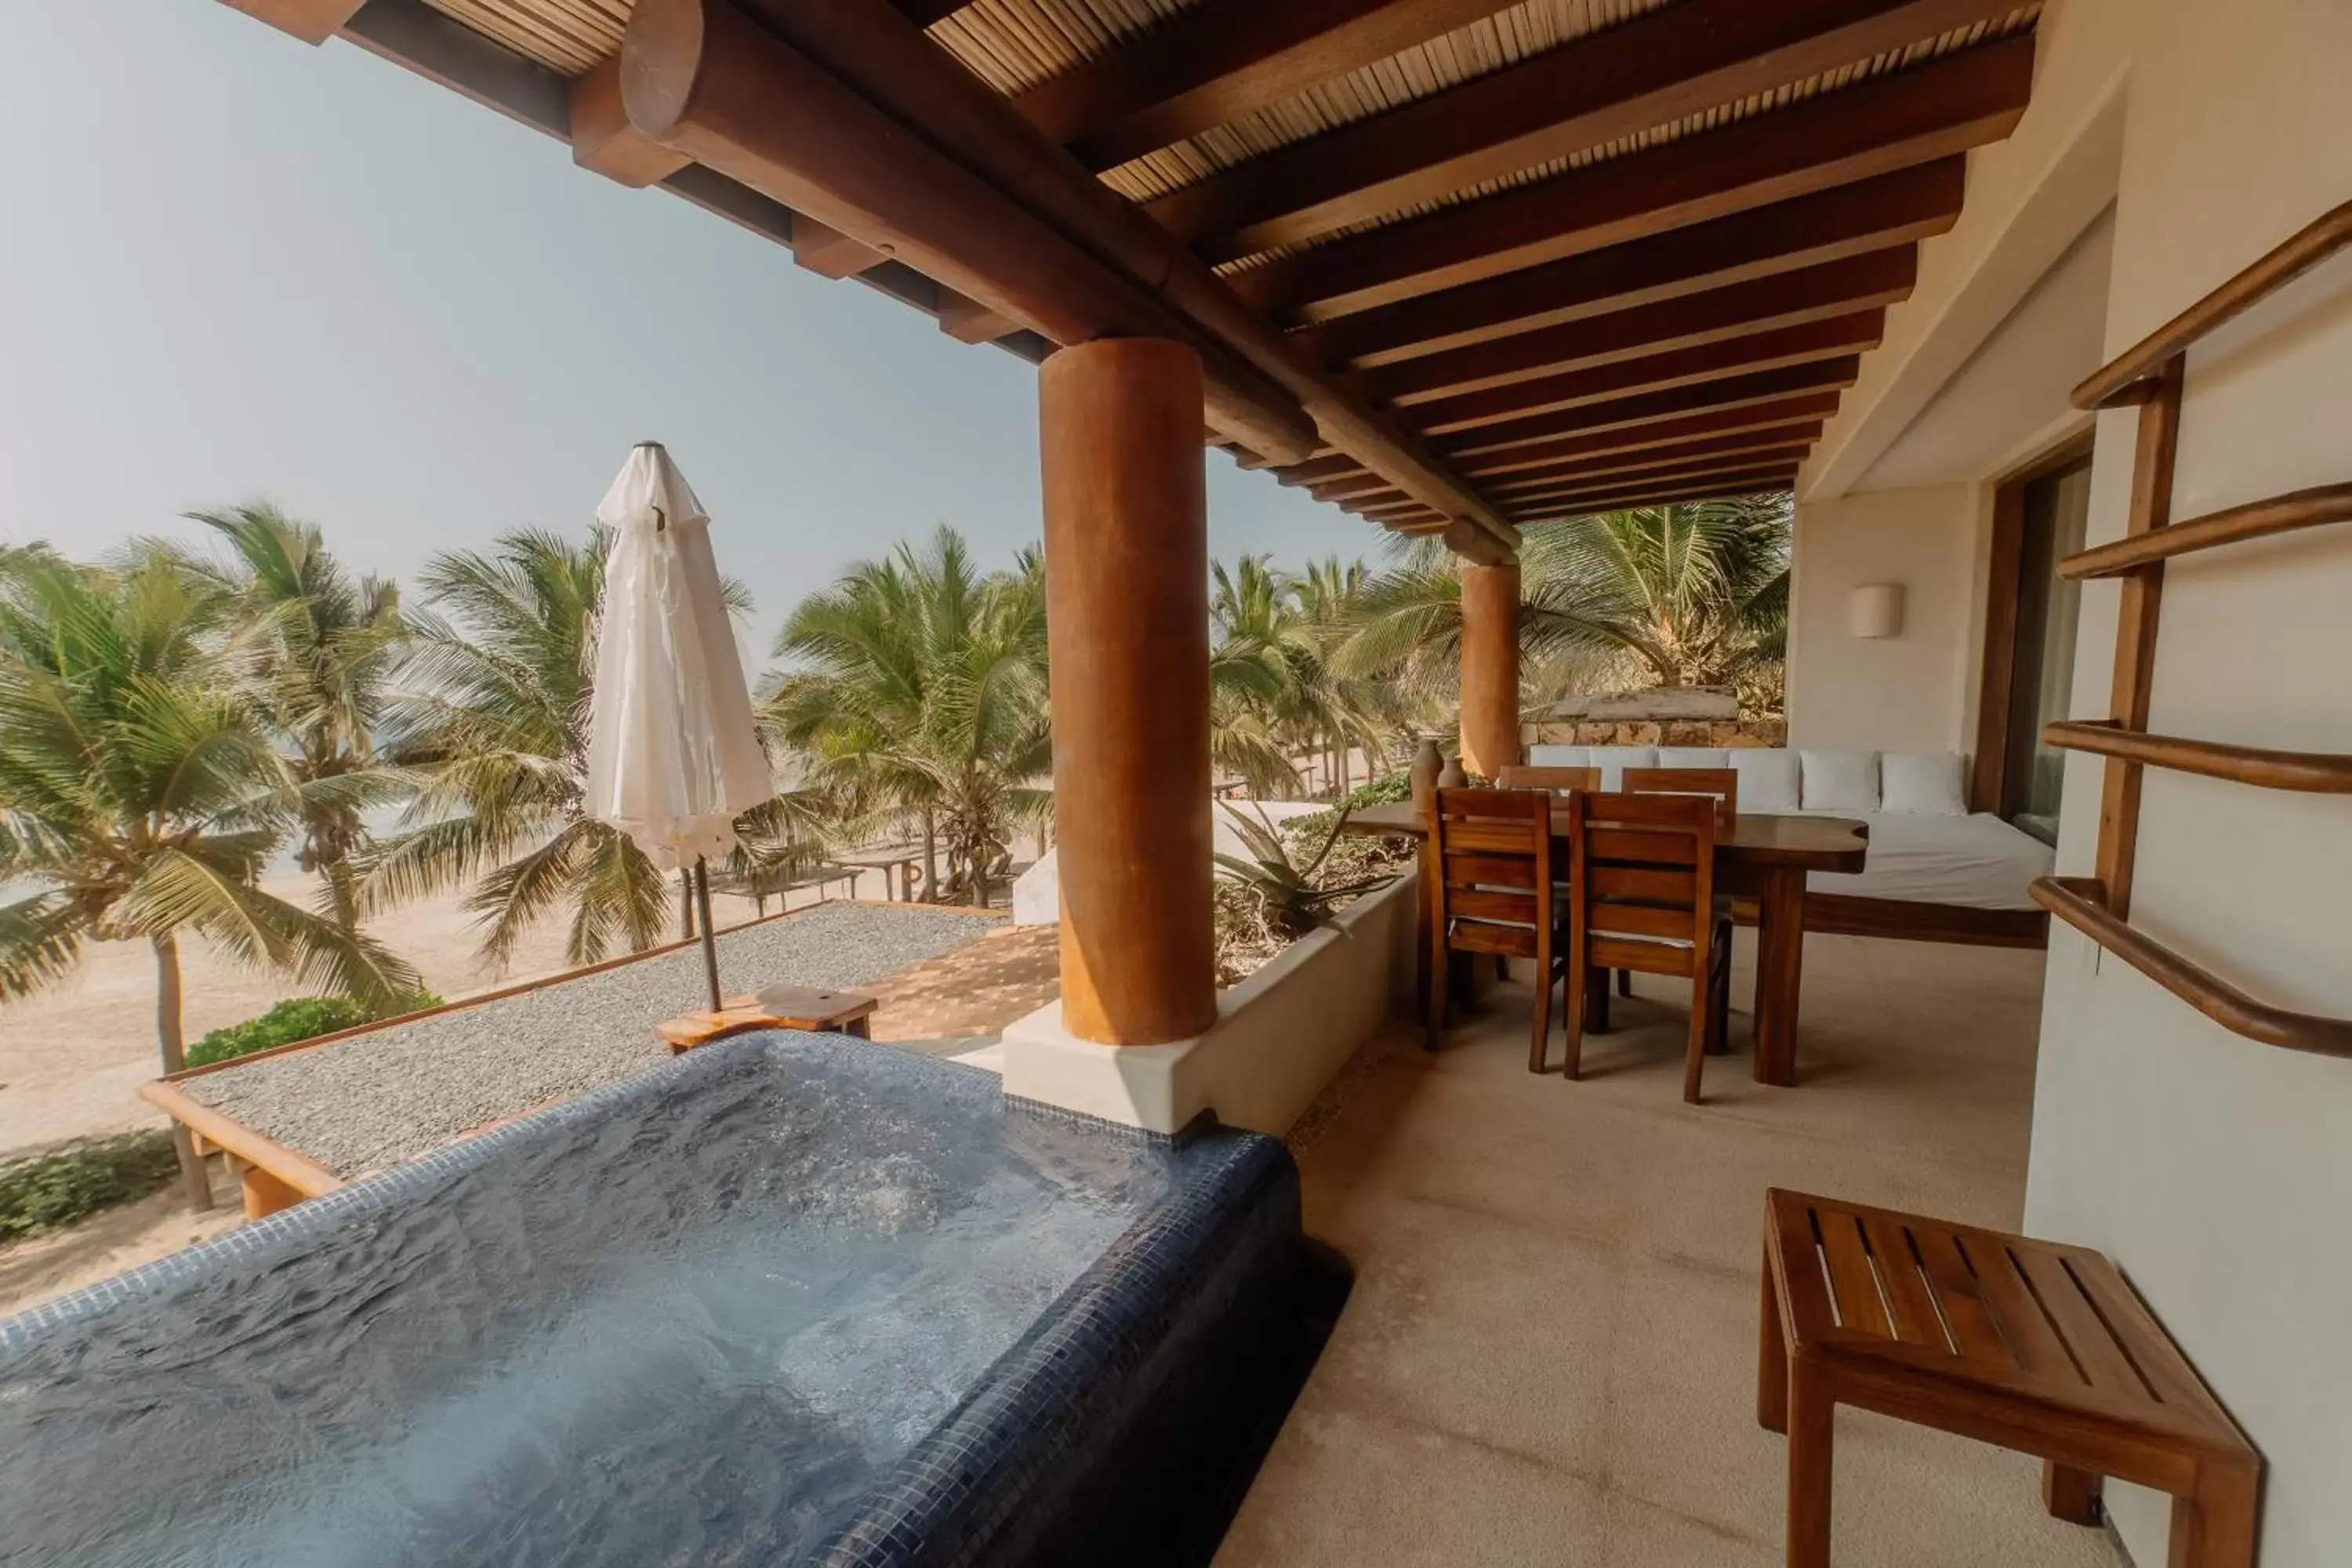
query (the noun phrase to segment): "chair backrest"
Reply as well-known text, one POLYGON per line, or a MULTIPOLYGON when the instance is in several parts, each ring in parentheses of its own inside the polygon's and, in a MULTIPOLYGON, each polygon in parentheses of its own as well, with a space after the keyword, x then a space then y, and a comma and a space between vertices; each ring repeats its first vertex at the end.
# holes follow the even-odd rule
POLYGON ((1549 952, 1554 910, 1551 795, 1528 790, 1450 788, 1435 791, 1431 810, 1427 870, 1433 890, 1433 935, 1441 945, 1522 956, 1549 952))
POLYGON ((1601 786, 1599 768, 1587 766, 1555 766, 1512 764, 1499 769, 1496 781, 1498 787, 1523 790, 1538 790, 1555 793, 1598 790, 1601 786))
POLYGON ((1703 795, 1579 792, 1569 800, 1570 938, 1596 966, 1656 973, 1697 975, 1706 973, 1714 933, 1714 859, 1717 801, 1703 795))
POLYGON ((1718 835, 1727 834, 1736 826, 1739 774, 1736 769, 1727 768, 1658 768, 1624 770, 1622 790, 1628 794, 1714 796, 1718 803, 1716 819, 1718 835))

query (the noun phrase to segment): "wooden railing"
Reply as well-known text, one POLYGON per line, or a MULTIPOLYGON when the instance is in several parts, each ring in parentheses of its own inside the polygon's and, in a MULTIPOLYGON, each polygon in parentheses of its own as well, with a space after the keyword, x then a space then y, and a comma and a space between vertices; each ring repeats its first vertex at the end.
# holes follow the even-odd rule
POLYGON ((2261 1001, 2189 961, 2109 912, 2102 886, 2094 879, 2043 877, 2029 886, 2035 901, 2222 1026, 2249 1038, 2287 1049, 2341 1058, 2352 1058, 2352 1021, 2285 1010, 2261 1001))
POLYGON ((2352 202, 2326 213, 2079 384, 2072 401, 2083 409, 2139 407, 2126 534, 2121 540, 2070 556, 2057 566, 2062 578, 2122 578, 2110 717, 2104 721, 2069 721, 2046 725, 2042 738, 2053 746, 2106 757, 2095 879, 2042 878, 2031 886, 2035 901, 2223 1026, 2250 1038, 2292 1049, 2352 1058, 2352 1022, 2296 1013, 2264 1005, 2128 924, 2139 819, 2142 770, 2153 766, 2273 789, 2352 795, 2352 755, 2268 749, 2152 733, 2147 727, 2165 563, 2186 553, 2352 519, 2352 483, 2322 486, 2253 501, 2174 525, 2169 521, 2187 354, 2197 341, 2352 243, 2352 202))

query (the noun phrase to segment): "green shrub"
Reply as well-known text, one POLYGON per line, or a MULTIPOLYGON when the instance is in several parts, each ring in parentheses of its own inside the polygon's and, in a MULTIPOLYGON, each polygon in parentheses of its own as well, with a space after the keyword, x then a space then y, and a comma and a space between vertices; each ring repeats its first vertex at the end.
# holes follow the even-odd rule
POLYGON ((102 1208, 135 1200, 161 1188, 177 1175, 177 1161, 170 1134, 160 1130, 82 1139, 46 1153, 0 1162, 0 1242, 60 1228, 102 1208))
POLYGON ((1340 808, 1351 812, 1373 805, 1405 802, 1412 798, 1410 773, 1402 770, 1392 770, 1349 791, 1338 804, 1340 808))
POLYGON ((188 1067, 204 1066, 370 1024, 375 1021, 439 1005, 440 997, 422 993, 380 1013, 350 999, 333 996, 292 998, 281 1001, 260 1016, 206 1033, 185 1055, 188 1067))

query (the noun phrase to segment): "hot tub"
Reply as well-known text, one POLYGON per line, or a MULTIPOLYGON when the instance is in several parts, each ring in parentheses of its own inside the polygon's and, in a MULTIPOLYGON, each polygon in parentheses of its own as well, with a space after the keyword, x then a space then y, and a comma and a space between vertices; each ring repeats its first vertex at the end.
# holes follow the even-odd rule
POLYGON ((942 1563, 1199 1561, 1213 1542, 1310 1356, 1319 1289, 1299 1233, 1296 1170, 1276 1141, 1216 1128, 1166 1141, 1006 1100, 992 1076, 842 1038, 775 1032, 710 1047, 0 1324, 0 1559, 14 1563, 184 1565, 942 1563))

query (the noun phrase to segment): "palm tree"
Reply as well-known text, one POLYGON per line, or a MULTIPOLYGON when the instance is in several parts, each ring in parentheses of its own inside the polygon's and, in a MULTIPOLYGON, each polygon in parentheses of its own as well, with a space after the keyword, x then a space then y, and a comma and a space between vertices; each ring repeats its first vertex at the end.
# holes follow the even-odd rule
POLYGON ((303 870, 323 876, 335 915, 347 926, 356 923, 357 909, 350 862, 368 838, 362 805, 393 797, 394 780, 378 766, 375 736, 388 716, 391 680, 406 631, 395 584, 369 575, 353 580, 326 549, 318 525, 290 518, 266 502, 187 515, 216 531, 232 550, 232 566, 221 578, 236 598, 236 621, 228 643, 265 722, 289 751, 289 766, 303 781, 352 779, 353 791, 315 802, 306 814, 299 860, 303 870))
MULTIPOLYGON (((415 782, 400 833, 367 858, 359 887, 363 909, 379 908, 472 883, 465 906, 483 923, 482 958, 497 969, 509 964, 522 938, 539 920, 568 908, 567 960, 576 964, 655 945, 665 931, 668 885, 663 873, 623 832, 584 816, 586 760, 595 640, 610 534, 595 528, 581 544, 543 531, 501 534, 487 551, 445 552, 431 559, 418 579, 430 610, 413 616, 383 749, 415 782)), ((730 581, 728 600, 738 615, 748 609, 748 595, 730 581)))
MULTIPOLYGON (((1585 516, 1527 531, 1522 547, 1522 669, 1584 680, 1647 679, 1658 685, 1747 683, 1760 695, 1770 690, 1784 654, 1788 601, 1790 497, 1781 493, 1585 516)), ((1458 669, 1461 617, 1458 571, 1443 548, 1423 541, 1408 548, 1400 564, 1368 588, 1355 625, 1333 654, 1342 673, 1382 676, 1423 698, 1441 698, 1452 691, 1458 669)))
POLYGON ((1025 552, 1013 572, 982 573, 958 531, 941 526, 925 551, 905 543, 885 559, 856 564, 831 588, 809 596, 794 610, 776 641, 774 653, 798 665, 774 681, 763 715, 771 731, 805 758, 806 783, 851 824, 913 813, 923 821, 929 898, 982 905, 1010 866, 1009 840, 1016 826, 1043 822, 1050 812, 1051 732, 1047 701, 1045 592, 1035 552, 1025 552), (948 865, 942 880, 933 857, 942 845, 948 865))
POLYGON ((1219 766, 1244 778, 1262 793, 1297 784, 1290 758, 1301 751, 1326 755, 1336 781, 1341 758, 1358 744, 1377 750, 1381 737, 1376 691, 1369 682, 1339 677, 1326 657, 1353 594, 1361 588, 1361 564, 1343 568, 1335 557, 1298 575, 1272 567, 1265 555, 1244 555, 1232 567, 1212 563, 1213 748, 1219 766))
MULTIPOLYGON (((32 883, 38 890, 0 908, 0 998, 21 997, 71 973, 89 940, 146 940, 156 960, 158 1052, 166 1073, 184 1066, 179 951, 184 937, 197 935, 241 962, 284 969, 303 984, 386 1007, 420 989, 415 969, 364 935, 265 892, 256 883, 269 856, 312 816, 349 799, 345 779, 303 780, 273 746, 257 714, 217 655, 215 643, 236 608, 220 588, 156 548, 113 572, 72 565, 45 552, 15 554, 0 569, 0 883, 32 883)), ((175 1129, 189 1197, 200 1207, 210 1203, 208 1182, 184 1129, 175 1129)))

